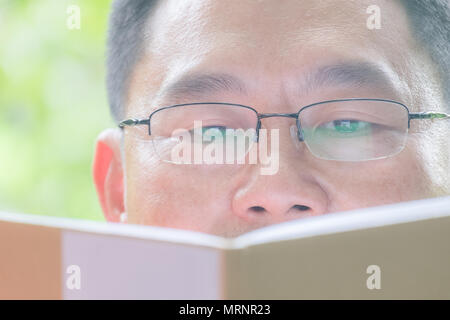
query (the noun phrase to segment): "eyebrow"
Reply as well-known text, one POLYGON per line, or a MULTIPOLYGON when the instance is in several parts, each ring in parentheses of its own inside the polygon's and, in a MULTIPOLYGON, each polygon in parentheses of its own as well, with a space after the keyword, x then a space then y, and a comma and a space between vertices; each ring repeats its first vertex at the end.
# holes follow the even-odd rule
POLYGON ((163 95, 172 99, 182 99, 188 97, 192 98, 222 92, 229 92, 242 94, 246 94, 246 88, 244 83, 238 78, 230 74, 222 73, 213 73, 199 74, 195 73, 193 74, 188 74, 166 88, 163 95))
MULTIPOLYGON (((393 91, 393 84, 391 78, 387 72, 380 67, 374 64, 366 62, 348 62, 338 64, 328 65, 321 67, 300 77, 299 82, 299 94, 301 95, 316 89, 328 86, 353 87, 372 87, 387 91, 393 91)), ((173 83, 163 90, 163 97, 170 99, 202 98, 216 93, 236 93, 245 95, 247 91, 244 81, 233 75, 225 73, 188 73, 173 83)))
POLYGON ((352 63, 343 63, 324 66, 312 73, 307 74, 304 78, 304 86, 301 87, 306 89, 306 91, 326 86, 338 86, 369 87, 375 88, 387 91, 392 91, 394 87, 391 77, 388 72, 384 70, 379 66, 375 64, 367 62, 354 62, 352 63))

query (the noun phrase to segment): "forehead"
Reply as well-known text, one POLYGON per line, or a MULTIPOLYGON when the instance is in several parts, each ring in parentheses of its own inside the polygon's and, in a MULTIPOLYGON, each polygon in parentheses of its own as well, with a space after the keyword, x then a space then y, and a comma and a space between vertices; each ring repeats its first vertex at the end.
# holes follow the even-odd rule
MULTIPOLYGON (((144 75, 131 78, 145 79, 145 91, 155 93, 186 73, 202 71, 219 73, 228 72, 253 77, 267 78, 269 74, 287 75, 291 72, 297 74, 305 72, 341 61, 374 62, 388 72, 396 70, 400 73, 407 69, 405 57, 412 43, 404 10, 397 1, 373 0, 368 1, 364 0, 301 0, 167 0, 159 1, 146 27, 145 47, 143 58, 135 71, 144 75), (375 5, 380 8, 381 28, 372 30, 367 27, 367 21, 372 14, 367 12, 368 7, 375 5)), ((143 83, 132 83, 134 89, 143 83)), ((153 97, 148 96, 144 98, 148 101, 153 97)))
POLYGON ((153 16, 149 21, 148 28, 151 41, 147 42, 148 50, 154 54, 195 52, 199 54, 211 51, 217 52, 235 50, 236 55, 242 50, 258 52, 258 56, 277 54, 277 57, 283 57, 318 48, 334 46, 337 51, 341 47, 348 49, 357 43, 369 49, 374 45, 384 45, 396 44, 408 34, 405 14, 398 1, 370 0, 320 0, 230 0, 226 1, 214 0, 170 0, 159 2, 153 16), (366 10, 374 5, 380 8, 380 16, 383 28, 372 30, 367 27, 367 21, 370 15, 366 10))

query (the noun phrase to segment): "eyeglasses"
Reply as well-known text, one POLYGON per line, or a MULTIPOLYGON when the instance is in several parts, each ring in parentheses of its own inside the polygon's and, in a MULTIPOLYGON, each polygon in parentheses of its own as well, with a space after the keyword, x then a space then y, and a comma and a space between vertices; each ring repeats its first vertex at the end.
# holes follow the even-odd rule
POLYGON ((300 142, 304 142, 311 154, 320 159, 342 161, 365 161, 386 158, 396 155, 405 147, 411 120, 422 119, 450 119, 450 114, 433 112, 411 113, 405 105, 396 101, 381 99, 352 98, 319 102, 302 107, 295 113, 259 113, 252 107, 237 104, 213 102, 205 102, 174 105, 160 108, 153 112, 145 119, 127 119, 119 123, 119 127, 123 129, 128 126, 148 126, 148 130, 145 134, 151 143, 155 151, 162 160, 171 162, 177 145, 188 139, 194 148, 200 144, 204 147, 218 142, 221 154, 228 158, 230 151, 236 149, 225 149, 234 143, 241 147, 241 153, 247 154, 252 147, 259 139, 262 119, 274 117, 286 117, 295 119, 296 129, 296 138, 300 142), (200 130, 195 130, 200 122, 200 130))

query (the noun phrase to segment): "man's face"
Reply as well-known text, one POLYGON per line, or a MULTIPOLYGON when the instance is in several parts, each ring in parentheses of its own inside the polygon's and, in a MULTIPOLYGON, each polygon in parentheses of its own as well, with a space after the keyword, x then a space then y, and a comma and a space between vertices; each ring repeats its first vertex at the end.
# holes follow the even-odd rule
MULTIPOLYGON (((435 73, 425 55, 411 35, 403 7, 392 1, 350 1, 242 0, 238 1, 196 0, 167 0, 159 3, 146 28, 145 50, 131 77, 126 112, 127 118, 147 118, 150 113, 158 108, 180 103, 207 102, 225 102, 251 106, 261 113, 295 113, 303 106, 325 100, 352 98, 375 98, 395 100, 406 104, 412 113, 425 110, 439 110, 441 103, 435 73), (173 95, 173 88, 182 81, 204 75, 224 75, 237 78, 245 90, 216 90, 186 86, 173 95), (341 81, 309 82, 322 70, 340 69, 344 65, 354 72, 342 71, 341 81), (375 3, 381 10, 381 29, 368 29, 366 8, 375 3)), ((263 176, 259 165, 225 165, 221 168, 190 165, 178 165, 160 161, 149 146, 137 138, 136 127, 125 128, 123 140, 123 158, 116 155, 117 167, 124 171, 111 188, 115 190, 106 199, 123 195, 123 206, 128 216, 128 222, 193 230, 225 236, 234 236, 259 227, 288 220, 365 207, 448 194, 449 176, 448 171, 449 146, 444 140, 445 127, 437 122, 412 121, 405 149, 395 156, 385 159, 357 162, 330 161, 314 157, 302 142, 295 142, 289 130, 296 119, 279 117, 263 119, 262 129, 279 129, 279 165, 277 174, 263 176)), ((120 141, 115 139, 113 148, 119 148, 120 141)))

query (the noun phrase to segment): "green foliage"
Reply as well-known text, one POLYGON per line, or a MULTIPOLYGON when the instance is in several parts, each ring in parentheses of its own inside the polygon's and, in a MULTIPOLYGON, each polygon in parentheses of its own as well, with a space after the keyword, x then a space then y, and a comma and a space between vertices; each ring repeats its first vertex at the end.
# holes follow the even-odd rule
POLYGON ((108 109, 104 82, 105 66, 104 57, 107 22, 110 0, 0 0, 0 210, 14 211, 75 218, 103 220, 91 176, 91 167, 95 140, 100 131, 113 125, 108 109), (66 9, 71 5, 79 5, 81 16, 81 28, 70 30, 66 24, 70 15, 66 9))

